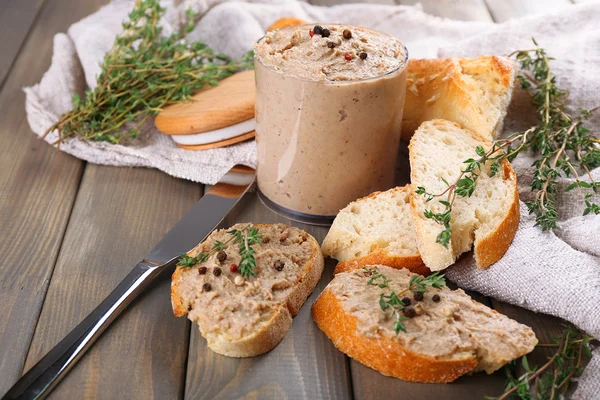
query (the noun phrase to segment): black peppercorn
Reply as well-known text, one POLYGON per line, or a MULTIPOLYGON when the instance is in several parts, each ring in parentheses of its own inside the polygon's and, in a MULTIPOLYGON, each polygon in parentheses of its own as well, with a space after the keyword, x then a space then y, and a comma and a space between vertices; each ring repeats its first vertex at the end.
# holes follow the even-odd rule
POLYGON ((343 37, 346 39, 350 39, 352 38, 352 34, 350 30, 349 29, 345 29, 343 32, 343 37))
POLYGON ((336 47, 336 43, 335 42, 331 42, 331 41, 327 43, 327 46, 331 49, 335 48, 336 47))
POLYGON ((206 274, 207 270, 207 267, 203 266, 198 269, 199 274, 202 275, 206 274))
POLYGON ((204 283, 203 285, 203 289, 206 293, 207 292, 211 291, 212 287, 211 287, 210 283, 204 283))
POLYGON ((222 272, 221 268, 217 267, 215 269, 214 267, 213 274, 215 276, 220 276, 222 272))
POLYGON ((409 306, 409 307, 404 308, 402 311, 404 316, 408 318, 411 318, 415 316, 416 314, 415 310, 414 308, 409 306))
POLYGON ((282 271, 285 265, 283 261, 279 260, 274 263, 274 268, 278 271, 282 271))
POLYGON ((413 295, 415 301, 422 301, 424 297, 423 292, 418 292, 414 293, 414 297, 413 295))
POLYGON ((314 34, 319 35, 321 35, 323 32, 323 28, 319 25, 315 25, 317 26, 314 26, 313 30, 314 34))
POLYGON ((323 38, 324 37, 329 37, 330 35, 330 30, 328 29, 323 29, 321 34, 323 38))
POLYGON ((225 261, 227 258, 227 253, 223 251, 219 251, 217 254, 217 259, 221 262, 225 261))
POLYGON ((192 307, 190 304, 188 307, 188 312, 192 311, 192 307))
POLYGON ((360 53, 359 57, 363 60, 365 60, 367 57, 367 53, 363 52, 361 53, 360 53))
POLYGON ((407 297, 403 297, 405 298, 402 298, 401 302, 406 306, 410 305, 411 303, 411 299, 407 297))
POLYGON ((436 296, 435 294, 432 298, 432 300, 435 302, 439 302, 441 300, 440 296, 436 294, 436 296))

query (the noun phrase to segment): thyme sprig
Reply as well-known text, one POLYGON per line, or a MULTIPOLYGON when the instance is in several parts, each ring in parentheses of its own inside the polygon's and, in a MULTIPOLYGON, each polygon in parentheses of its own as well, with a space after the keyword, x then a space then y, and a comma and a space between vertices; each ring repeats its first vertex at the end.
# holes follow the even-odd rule
POLYGON ((579 376, 583 372, 585 357, 591 357, 590 342, 595 339, 574 328, 570 327, 563 331, 562 335, 553 339, 551 344, 542 344, 537 347, 557 347, 556 351, 542 367, 530 366, 526 356, 521 357, 521 364, 525 372, 517 377, 516 370, 518 363, 514 361, 505 367, 507 380, 504 393, 499 397, 485 397, 489 400, 503 400, 515 396, 520 399, 525 400, 537 399, 552 400, 563 398, 573 378, 579 376))
POLYGON ((181 30, 169 36, 161 36, 162 30, 158 23, 165 11, 160 5, 158 0, 138 0, 127 21, 123 23, 123 31, 118 35, 112 48, 104 57, 96 88, 86 91, 85 98, 73 95, 73 110, 65 114, 44 133, 43 137, 58 129, 58 139, 54 144, 58 145, 66 139, 75 136, 85 140, 110 142, 114 144, 137 137, 141 127, 147 119, 158 114, 165 106, 187 100, 199 89, 207 85, 217 85, 218 81, 242 69, 251 68, 252 64, 250 54, 239 60, 233 60, 226 56, 216 53, 203 42, 189 43, 183 39, 186 33, 191 32, 196 24, 198 16, 189 10, 186 14, 186 22, 181 30))
POLYGON ((501 163, 505 160, 511 161, 526 149, 538 155, 538 159, 534 163, 535 170, 531 186, 534 195, 533 200, 526 203, 530 213, 536 215, 536 225, 545 230, 556 228, 558 217, 555 196, 558 191, 558 178, 562 176, 576 178, 574 182, 564 190, 569 191, 577 188, 581 192, 585 207, 583 214, 600 214, 600 206, 592 201, 593 194, 600 192, 600 182, 595 182, 590 171, 600 165, 600 140, 590 135, 588 130, 583 124, 598 107, 590 110, 581 110, 574 117, 565 111, 565 102, 569 93, 556 87, 556 78, 552 73, 550 67, 551 57, 533 40, 537 48, 513 52, 510 56, 515 56, 521 67, 522 74, 516 77, 523 88, 530 90, 532 103, 537 112, 539 124, 524 131, 515 133, 505 139, 497 139, 487 150, 480 146, 475 151, 477 156, 464 161, 465 166, 452 184, 444 181, 447 187, 442 193, 431 193, 424 187, 417 187, 416 193, 425 196, 428 203, 437 198, 442 207, 433 212, 432 208, 424 210, 424 216, 443 226, 443 230, 438 234, 436 241, 448 248, 452 234, 450 223, 454 204, 457 196, 470 198, 476 187, 478 179, 483 173, 492 176, 500 172, 501 163), (582 180, 585 175, 588 179, 582 180))
POLYGON ((234 237, 234 243, 239 245, 239 252, 241 256, 239 267, 241 273, 243 277, 256 276, 256 274, 254 270, 256 266, 255 251, 251 246, 258 243, 262 236, 256 227, 251 226, 242 230, 238 230, 234 229, 226 232, 234 237))
MULTIPOLYGON (((401 295, 410 291, 414 293, 428 291, 427 287, 440 288, 446 286, 445 276, 437 272, 427 277, 423 277, 419 275, 415 275, 411 278, 407 287, 399 291, 392 290, 387 294, 382 291, 380 295, 379 305, 382 311, 386 312, 391 311, 387 318, 396 318, 393 327, 396 334, 401 331, 406 333, 406 328, 402 322, 409 319, 402 314, 402 311, 405 307, 401 300, 401 295)), ((376 267, 371 269, 363 267, 371 276, 366 284, 377 286, 382 289, 389 288, 391 281, 382 273, 376 267)))
POLYGON ((214 254, 225 249, 231 243, 239 245, 239 251, 241 258, 239 265, 240 272, 244 277, 257 276, 254 270, 256 266, 255 251, 251 246, 258 243, 262 236, 256 227, 249 224, 241 229, 232 229, 227 232, 231 237, 224 242, 217 240, 213 244, 208 252, 200 252, 195 257, 184 254, 181 255, 177 265, 184 268, 189 268, 206 261, 214 254))

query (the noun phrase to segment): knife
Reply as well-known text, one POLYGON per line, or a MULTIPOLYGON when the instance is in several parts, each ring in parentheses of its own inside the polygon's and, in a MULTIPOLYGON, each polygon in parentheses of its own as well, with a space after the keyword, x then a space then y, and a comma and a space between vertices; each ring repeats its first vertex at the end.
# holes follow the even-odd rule
POLYGON ((255 173, 252 169, 234 166, 217 184, 196 203, 193 207, 166 235, 142 261, 138 263, 125 278, 102 303, 24 375, 13 386, 3 397, 3 400, 22 399, 43 399, 51 392, 96 340, 124 309, 158 277, 166 271, 172 271, 182 254, 189 251, 202 241, 216 228, 252 185, 255 179, 255 173))

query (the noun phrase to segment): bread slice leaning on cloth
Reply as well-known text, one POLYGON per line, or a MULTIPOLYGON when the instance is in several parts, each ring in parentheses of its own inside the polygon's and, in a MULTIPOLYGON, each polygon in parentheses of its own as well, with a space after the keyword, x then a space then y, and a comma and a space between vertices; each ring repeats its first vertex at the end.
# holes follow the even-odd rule
POLYGON ((489 165, 483 166, 474 191, 470 197, 457 196, 452 211, 452 218, 450 224, 452 235, 447 248, 436 242, 436 238, 444 228, 432 219, 424 217, 424 210, 430 210, 436 213, 442 212, 445 208, 439 201, 448 199, 438 197, 428 202, 425 196, 416 193, 417 187, 423 187, 430 193, 436 194, 444 192, 448 187, 444 180, 450 184, 455 182, 466 165, 464 161, 470 158, 477 159, 476 147, 481 146, 487 151, 491 148, 491 143, 454 123, 443 120, 425 121, 415 133, 411 140, 409 147, 412 189, 411 198, 411 209, 414 222, 418 248, 425 265, 433 271, 439 271, 453 264, 459 255, 470 250, 474 246, 474 256, 478 268, 485 268, 502 258, 514 238, 520 220, 518 188, 516 175, 510 163, 506 159, 501 163, 498 174, 491 176, 489 165))
MULTIPOLYGON (((256 277, 243 278, 240 273, 231 271, 231 264, 240 265, 239 245, 232 242, 224 249, 227 257, 222 263, 214 253, 206 261, 187 268, 178 266, 172 277, 171 296, 173 311, 176 316, 188 315, 189 320, 198 324, 201 334, 207 341, 208 347, 217 353, 232 357, 249 357, 264 353, 277 346, 291 326, 292 320, 313 290, 321 276, 324 266, 323 257, 317 241, 311 236, 300 229, 279 224, 272 225, 259 224, 254 225, 262 235, 261 242, 252 246, 255 251, 256 267, 256 277), (206 267, 205 274, 201 273, 201 267, 206 267), (219 267, 220 274, 213 273, 219 267)), ((224 243, 231 238, 226 229, 214 232, 187 255, 194 257, 201 252, 208 252, 217 240, 224 243)), ((242 229, 247 224, 238 224, 229 229, 242 229)))
POLYGON ((502 130, 504 117, 512 97, 516 67, 509 58, 495 56, 482 56, 474 58, 457 58, 409 60, 408 69, 406 97, 403 115, 402 135, 405 140, 409 139, 422 122, 434 119, 444 119, 455 122, 489 140, 493 140, 502 130))
POLYGON ((383 192, 376 192, 352 202, 339 212, 322 244, 323 254, 339 261, 335 269, 335 273, 347 271, 371 264, 381 264, 396 268, 406 268, 421 275, 431 273, 425 266, 418 253, 410 207, 410 185, 401 187, 397 187, 383 192))
POLYGON ((439 289, 429 288, 422 301, 415 303, 412 294, 403 294, 411 299, 417 312, 415 316, 403 321, 406 331, 396 333, 393 327, 396 318, 389 316, 390 310, 383 311, 379 305, 380 295, 384 290, 386 294, 391 290, 400 291, 407 287, 413 274, 405 269, 395 269, 385 266, 370 266, 370 267, 337 274, 312 306, 313 317, 319 327, 333 342, 338 349, 354 359, 386 375, 413 382, 434 383, 452 382, 460 376, 470 372, 485 371, 491 374, 508 362, 532 351, 537 342, 534 332, 529 328, 473 300, 461 290, 452 291, 446 287, 439 289), (389 287, 382 290, 378 285, 369 285, 368 282, 374 272, 382 273, 390 280, 389 287), (440 296, 437 302, 432 299, 434 295, 440 296))

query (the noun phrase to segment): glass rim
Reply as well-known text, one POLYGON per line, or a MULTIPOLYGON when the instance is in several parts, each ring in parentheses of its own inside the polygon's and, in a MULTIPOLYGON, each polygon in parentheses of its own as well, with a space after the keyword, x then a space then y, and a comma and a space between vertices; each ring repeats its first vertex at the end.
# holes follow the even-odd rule
MULTIPOLYGON (((404 42, 388 34, 368 28, 362 26, 350 25, 339 23, 318 23, 320 24, 330 26, 342 26, 355 27, 389 37, 399 42, 404 50, 405 58, 399 66, 392 70, 384 74, 362 79, 341 81, 322 79, 312 79, 301 77, 297 75, 284 72, 273 68, 265 64, 261 58, 257 56, 256 51, 253 51, 254 55, 253 56, 254 60, 259 62, 262 66, 271 71, 281 75, 291 77, 301 81, 326 84, 335 84, 340 85, 361 83, 383 78, 392 75, 402 70, 407 66, 409 59, 409 52, 404 42)), ((301 27, 304 26, 313 26, 313 24, 302 24, 300 25, 294 25, 282 28, 277 30, 283 30, 301 27)), ((262 37, 255 41, 253 48, 266 38, 267 34, 262 36, 262 37)))

